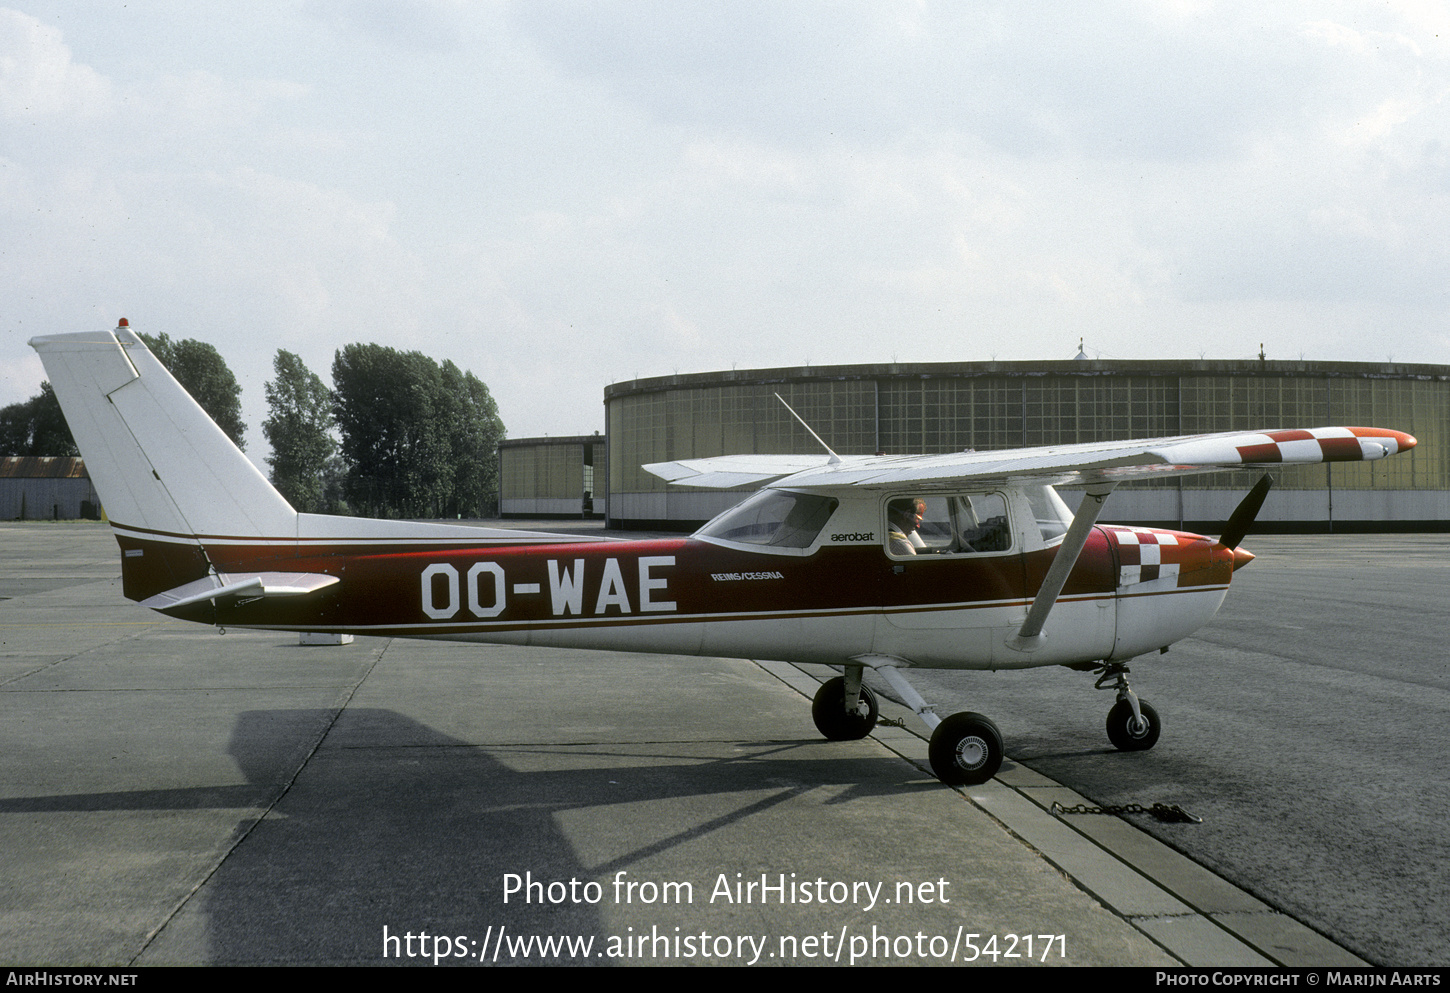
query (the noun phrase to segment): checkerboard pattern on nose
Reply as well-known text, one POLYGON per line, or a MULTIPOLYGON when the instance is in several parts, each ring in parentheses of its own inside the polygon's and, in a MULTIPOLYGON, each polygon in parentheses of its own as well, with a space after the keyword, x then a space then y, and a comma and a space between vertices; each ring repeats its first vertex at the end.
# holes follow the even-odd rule
POLYGON ((1112 533, 1118 545, 1120 572, 1118 586, 1123 587, 1179 575, 1180 567, 1178 535, 1172 532, 1156 529, 1132 527, 1109 526, 1105 529, 1112 533))

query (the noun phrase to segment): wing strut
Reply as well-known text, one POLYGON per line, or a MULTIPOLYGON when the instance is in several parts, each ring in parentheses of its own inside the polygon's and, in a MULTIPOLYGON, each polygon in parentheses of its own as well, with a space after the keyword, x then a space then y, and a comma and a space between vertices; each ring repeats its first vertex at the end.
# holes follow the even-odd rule
POLYGON ((1030 608, 1020 631, 1008 641, 1008 646, 1021 651, 1031 651, 1041 646, 1045 641, 1042 628, 1083 548, 1107 498, 1116 484, 1104 483, 1089 486, 1068 530, 1030 608))

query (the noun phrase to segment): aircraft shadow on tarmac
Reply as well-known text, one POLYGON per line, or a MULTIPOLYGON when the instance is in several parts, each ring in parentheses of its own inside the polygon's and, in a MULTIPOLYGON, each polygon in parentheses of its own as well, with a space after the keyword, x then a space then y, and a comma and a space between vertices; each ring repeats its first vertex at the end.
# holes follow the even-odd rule
POLYGON ((481 746, 450 737, 388 709, 346 709, 298 774, 299 761, 337 714, 334 710, 252 710, 239 715, 228 749, 249 783, 240 785, 0 799, 0 813, 121 810, 179 811, 206 808, 272 808, 260 821, 244 818, 220 851, 245 835, 203 887, 159 935, 140 962, 195 960, 185 937, 170 942, 166 931, 206 935, 206 961, 220 963, 379 961, 385 924, 392 935, 413 932, 481 937, 489 925, 507 924, 511 934, 604 933, 597 908, 586 903, 523 904, 517 895, 504 907, 501 881, 504 874, 532 870, 535 879, 601 879, 823 788, 831 792, 820 804, 941 789, 938 783, 896 758, 841 755, 841 745, 807 741, 481 746), (585 864, 559 826, 558 815, 597 807, 602 846, 615 852, 601 864, 585 864), (624 815, 630 803, 741 794, 710 806, 715 816, 688 815, 677 830, 644 820, 657 805, 624 815), (506 753, 516 766, 552 766, 544 771, 518 771, 493 756, 506 753))

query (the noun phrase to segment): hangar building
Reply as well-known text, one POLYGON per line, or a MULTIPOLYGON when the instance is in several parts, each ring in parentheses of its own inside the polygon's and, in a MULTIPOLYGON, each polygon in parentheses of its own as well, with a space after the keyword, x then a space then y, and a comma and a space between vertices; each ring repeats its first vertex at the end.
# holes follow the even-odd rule
POLYGON ((504 440, 499 443, 499 508, 501 517, 508 519, 578 519, 604 516, 605 500, 596 490, 595 465, 603 466, 605 459, 605 439, 596 432, 591 436, 546 437, 504 440))
POLYGON ((75 457, 7 457, 0 458, 0 520, 99 519, 101 505, 82 459, 75 457))
MULTIPOLYGON (((778 393, 841 455, 939 453, 965 449, 985 450, 1214 432, 1335 425, 1367 425, 1408 431, 1420 441, 1416 449, 1383 462, 1292 467, 1275 472, 1276 485, 1259 517, 1266 530, 1450 530, 1450 366, 1261 360, 1139 361, 1079 359, 1066 361, 859 365, 729 371, 640 379, 606 387, 608 525, 625 528, 689 529, 742 499, 741 493, 671 488, 640 468, 641 464, 733 453, 801 453, 821 450, 772 394, 778 393)), ((1216 532, 1255 478, 1241 471, 1121 485, 1106 504, 1102 519, 1216 532)), ((1071 507, 1081 498, 1064 491, 1071 507)))

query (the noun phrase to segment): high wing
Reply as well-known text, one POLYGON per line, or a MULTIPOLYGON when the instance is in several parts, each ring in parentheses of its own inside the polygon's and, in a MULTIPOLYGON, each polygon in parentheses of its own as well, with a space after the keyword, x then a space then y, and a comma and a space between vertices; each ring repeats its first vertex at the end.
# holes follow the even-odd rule
POLYGON ((1376 460, 1414 448, 1417 439, 1406 433, 1385 429, 1357 427, 1325 427, 1257 432, 1235 432, 1061 446, 917 456, 845 456, 832 463, 829 456, 735 455, 650 464, 642 468, 676 485, 715 488, 756 485, 885 487, 910 484, 921 489, 962 483, 1003 484, 1014 481, 1073 486, 1123 482, 1133 478, 1164 477, 1243 468, 1265 468, 1279 465, 1376 460))
MULTIPOLYGON (((642 465, 643 469, 674 484, 696 487, 723 489, 744 486, 758 486, 828 465, 829 455, 731 455, 642 465)), ((840 463, 858 465, 868 457, 856 456, 840 463)))
MULTIPOLYGON (((1239 468, 1266 468, 1278 465, 1377 460, 1415 447, 1416 439, 1406 433, 1378 428, 1326 427, 1258 432, 1235 432, 1103 443, 924 456, 826 457, 730 456, 648 465, 643 468, 675 484, 725 488, 753 483, 766 486, 887 488, 908 484, 918 492, 966 483, 987 485, 1036 484, 1079 486, 1087 490, 1017 634, 1008 644, 1017 651, 1032 652, 1044 645, 1043 627, 1081 553, 1109 493, 1120 483, 1135 478, 1176 476, 1239 468)), ((1238 543, 1268 489, 1265 481, 1235 514, 1226 548, 1238 543)))

